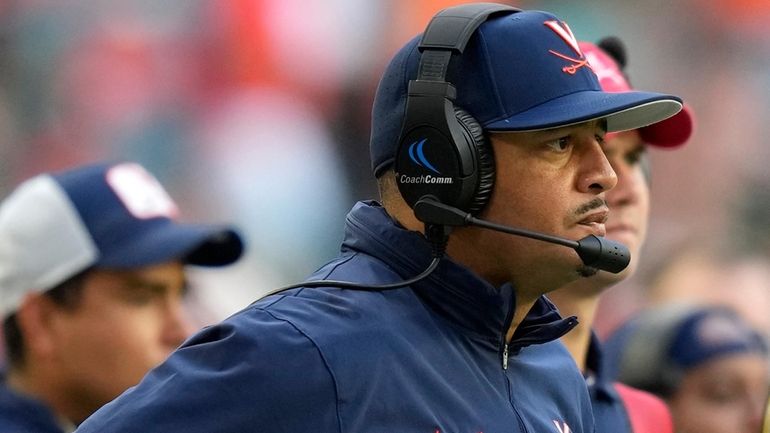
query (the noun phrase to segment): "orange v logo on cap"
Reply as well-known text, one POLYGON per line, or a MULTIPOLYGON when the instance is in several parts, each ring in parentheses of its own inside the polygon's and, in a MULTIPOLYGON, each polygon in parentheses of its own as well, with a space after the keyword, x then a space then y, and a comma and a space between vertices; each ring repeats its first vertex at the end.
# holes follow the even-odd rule
POLYGON ((572 63, 562 68, 562 71, 571 75, 574 75, 581 67, 586 66, 592 69, 590 64, 588 63, 581 50, 577 40, 569 27, 566 23, 553 20, 550 20, 543 23, 552 30, 568 44, 579 57, 575 58, 566 55, 553 50, 549 50, 550 53, 572 63))
POLYGON ((550 20, 543 23, 552 30, 564 40, 575 52, 580 58, 584 57, 577 40, 569 27, 566 23, 553 20, 550 20))

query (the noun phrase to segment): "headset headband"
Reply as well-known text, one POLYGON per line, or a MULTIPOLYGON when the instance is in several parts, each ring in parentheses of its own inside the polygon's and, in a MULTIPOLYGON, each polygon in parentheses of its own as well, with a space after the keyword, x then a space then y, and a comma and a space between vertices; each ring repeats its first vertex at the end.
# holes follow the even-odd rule
POLYGON ((510 6, 492 3, 479 3, 456 6, 444 9, 435 15, 431 20, 423 34, 418 48, 422 54, 419 67, 417 80, 432 81, 445 81, 447 70, 451 56, 455 52, 461 54, 477 28, 494 14, 502 12, 517 12, 521 10, 510 6))
POLYGON ((514 7, 491 3, 480 3, 457 6, 442 10, 432 18, 425 30, 418 46, 420 54, 417 78, 409 81, 405 115, 402 126, 395 162, 398 188, 403 198, 411 207, 423 196, 432 196, 444 204, 474 213, 479 211, 485 206, 492 189, 494 178, 494 160, 483 135, 483 129, 470 114, 455 106, 456 92, 455 86, 446 80, 451 57, 462 54, 475 31, 494 14, 520 12, 514 7))

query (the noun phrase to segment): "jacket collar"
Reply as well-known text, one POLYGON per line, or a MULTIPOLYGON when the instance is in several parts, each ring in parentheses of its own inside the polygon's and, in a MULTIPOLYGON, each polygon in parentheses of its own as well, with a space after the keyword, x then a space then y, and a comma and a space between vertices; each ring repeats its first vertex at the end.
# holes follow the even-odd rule
MULTIPOLYGON (((454 324, 482 339, 499 345, 515 308, 515 290, 510 284, 494 287, 467 268, 445 256, 436 269, 430 276, 410 287, 424 303, 454 324)), ((406 230, 390 217, 378 202, 358 202, 347 216, 343 251, 360 252, 373 256, 387 264, 406 280, 426 269, 431 260, 431 246, 421 233, 406 230)), ((562 319, 553 305, 544 297, 540 297, 516 331, 509 346, 514 351, 529 345, 543 343, 557 339, 578 324, 575 318, 562 319)))
POLYGON ((603 353, 600 341, 594 332, 592 332, 586 357, 586 374, 590 378, 589 382, 591 391, 598 398, 608 400, 614 400, 618 398, 611 381, 608 376, 603 360, 603 353))

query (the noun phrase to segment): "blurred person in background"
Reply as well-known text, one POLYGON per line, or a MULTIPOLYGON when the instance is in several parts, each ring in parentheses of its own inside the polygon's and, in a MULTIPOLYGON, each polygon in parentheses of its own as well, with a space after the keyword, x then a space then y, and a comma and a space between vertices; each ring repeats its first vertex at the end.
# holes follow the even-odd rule
POLYGON ((770 338, 770 259, 766 253, 752 248, 750 244, 734 238, 724 240, 716 239, 708 240, 698 239, 679 245, 661 259, 657 269, 649 275, 645 297, 646 306, 665 305, 669 303, 687 302, 705 305, 720 305, 727 306, 740 314, 767 338, 770 338))
POLYGON ((164 360, 191 332, 181 305, 186 288, 184 265, 221 266, 236 262, 243 249, 238 233, 225 227, 178 223, 178 209, 159 182, 140 165, 126 162, 86 165, 64 171, 39 175, 22 183, 0 204, 0 315, 3 319, 7 363, 0 391, 0 432, 57 433, 70 431, 87 416, 131 386, 137 384, 147 371, 164 360))
MULTIPOLYGON (((683 145, 690 138, 693 128, 693 120, 691 110, 686 107, 675 116, 653 125, 633 130, 607 134, 602 147, 618 178, 618 184, 605 195, 610 212, 607 221, 607 237, 625 245, 630 249, 631 263, 622 273, 600 272, 590 278, 578 280, 547 295, 565 316, 578 316, 580 323, 562 339, 586 377, 592 401, 597 433, 646 432, 660 432, 671 431, 671 416, 663 401, 652 395, 611 381, 604 370, 601 344, 592 330, 594 315, 602 292, 635 272, 639 261, 639 254, 646 235, 650 200, 648 157, 646 153, 649 146, 668 149, 683 145)), ((580 46, 599 79, 603 89, 610 92, 622 92, 632 90, 624 70, 626 64, 626 51, 623 42, 614 37, 604 39, 596 45, 582 41, 580 46)))
POLYGON ((732 200, 730 223, 723 229, 724 233, 717 232, 710 236, 689 236, 684 239, 671 242, 657 253, 648 250, 644 264, 646 268, 638 280, 638 287, 632 290, 613 290, 602 297, 596 320, 603 326, 597 326, 600 337, 605 337, 643 308, 682 302, 704 305, 723 305, 735 310, 770 341, 770 248, 770 233, 767 229, 767 222, 770 217, 769 183, 763 178, 758 178, 749 183, 752 187, 736 193, 732 200))
POLYGON ((611 367, 617 371, 617 379, 624 383, 653 393, 666 400, 671 410, 676 433, 755 433, 760 431, 770 380, 768 346, 762 335, 733 310, 722 306, 699 306, 682 302, 648 308, 618 329, 606 342, 608 361, 617 364, 611 367))

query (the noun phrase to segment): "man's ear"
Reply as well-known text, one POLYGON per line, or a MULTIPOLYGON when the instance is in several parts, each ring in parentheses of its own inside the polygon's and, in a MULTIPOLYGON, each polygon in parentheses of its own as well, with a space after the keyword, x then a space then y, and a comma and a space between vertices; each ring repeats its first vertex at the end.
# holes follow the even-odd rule
POLYGON ((32 359, 50 356, 54 349, 55 321, 53 316, 57 311, 57 307, 51 299, 41 293, 34 292, 26 295, 16 313, 17 320, 19 328, 24 340, 24 345, 27 352, 27 357, 32 359))

